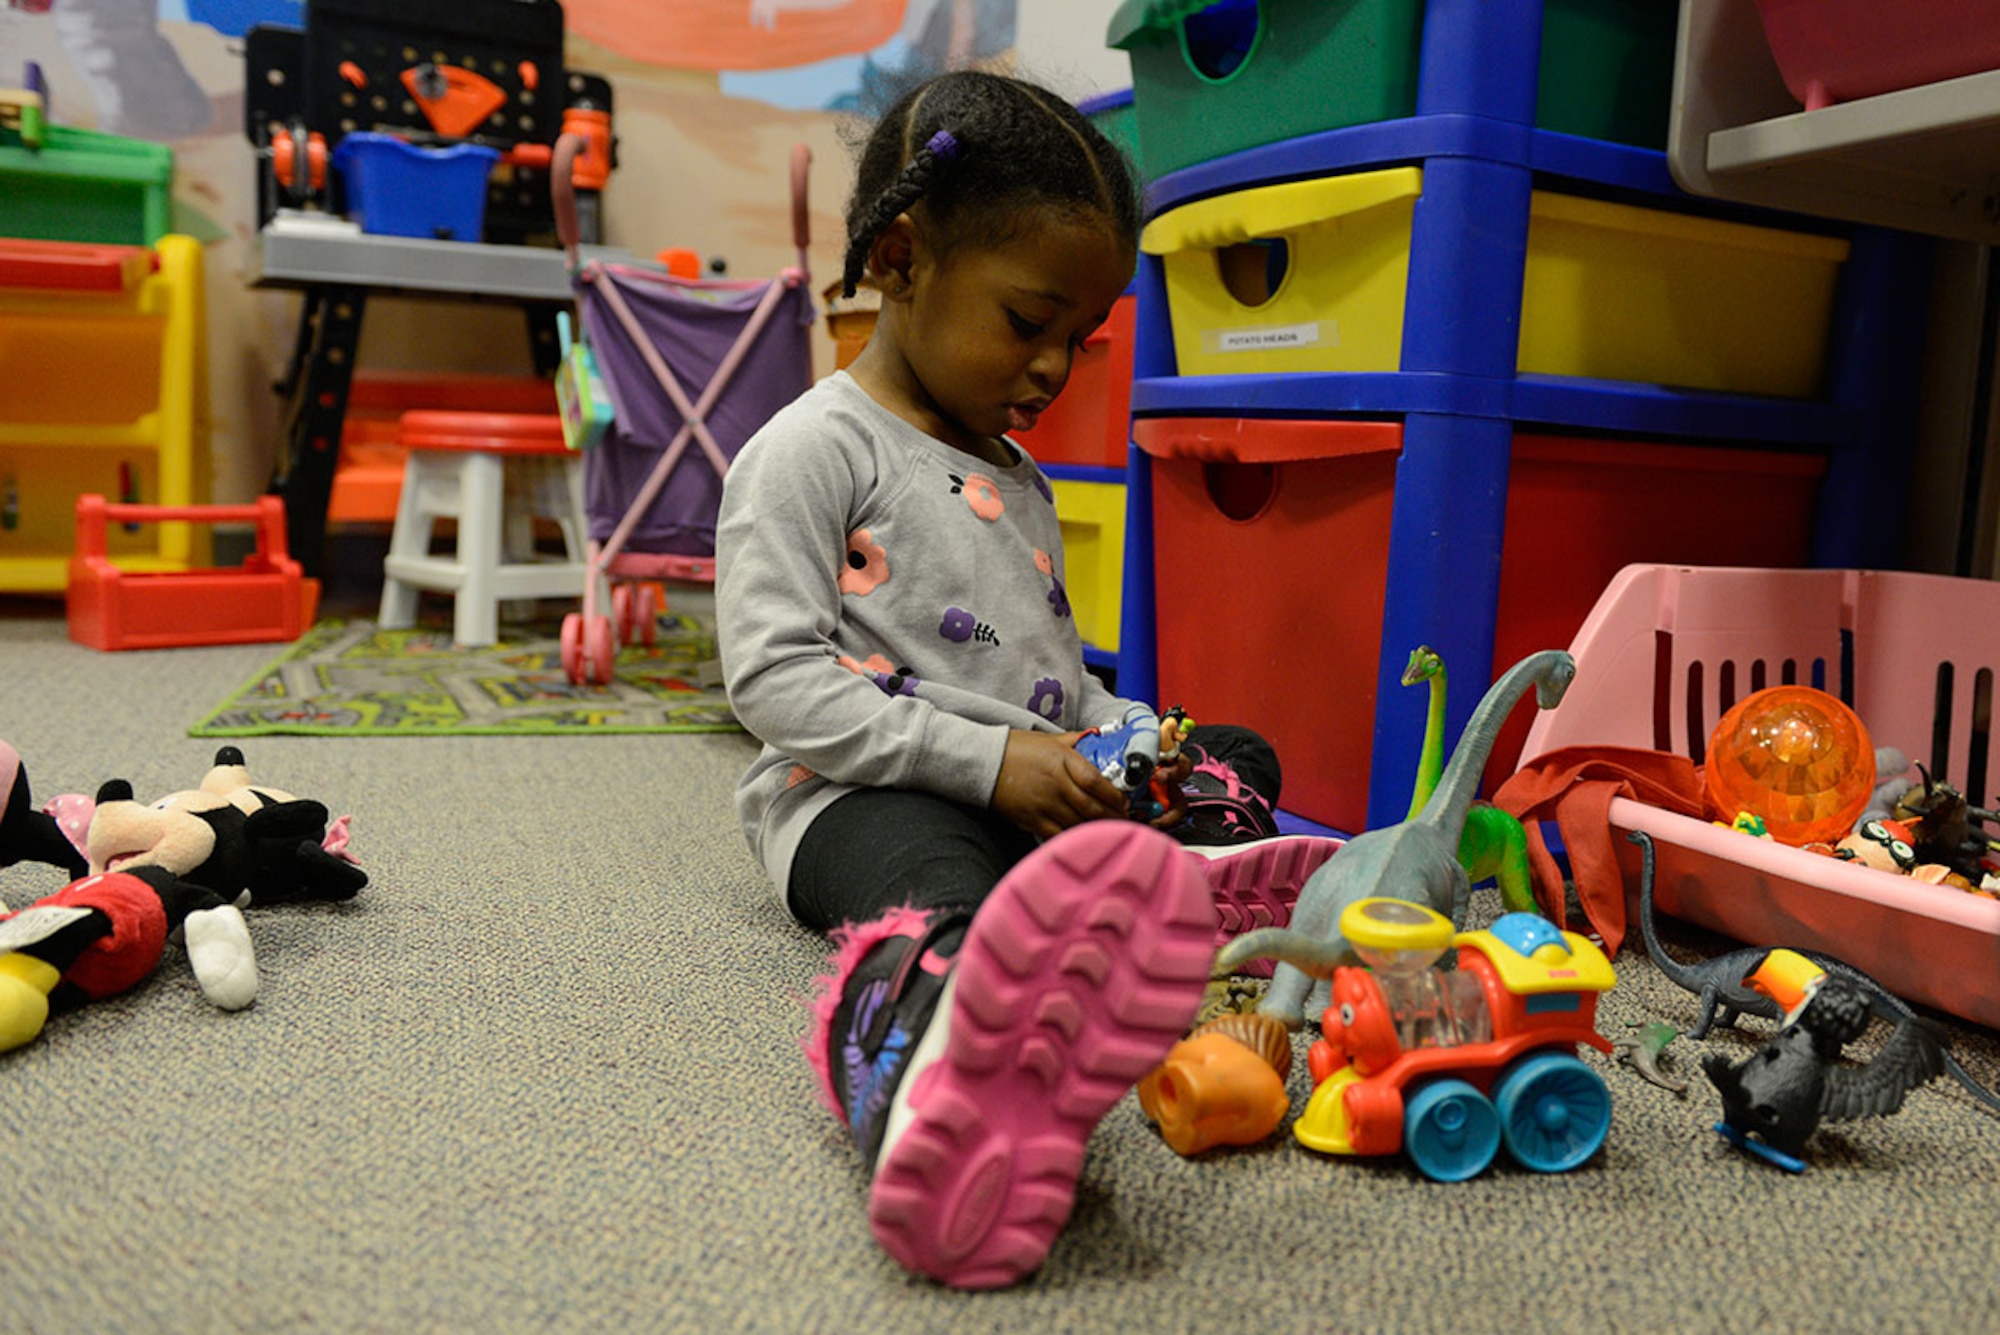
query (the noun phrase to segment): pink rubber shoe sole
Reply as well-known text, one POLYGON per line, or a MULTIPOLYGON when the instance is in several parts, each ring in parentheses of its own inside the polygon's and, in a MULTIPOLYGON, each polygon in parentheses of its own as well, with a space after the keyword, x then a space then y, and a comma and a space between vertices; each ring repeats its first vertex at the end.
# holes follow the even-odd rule
MULTIPOLYGON (((1211 886, 1220 926, 1214 943, 1218 949, 1237 936, 1258 928, 1289 925, 1299 892, 1310 876, 1340 848, 1342 840, 1308 835, 1291 835, 1234 845, 1190 846, 1186 849, 1202 867, 1211 886)), ((1246 976, 1269 977, 1273 966, 1270 960, 1255 960, 1240 967, 1238 972, 1246 976)))
POLYGON ((1149 827, 1106 821, 1076 827, 1039 848, 1004 878, 980 910, 963 942, 937 1022, 946 1023, 941 1055, 909 1076, 908 1121, 885 1148, 874 1174, 868 1211, 876 1239, 902 1266, 962 1289, 1013 1284, 1039 1267, 1070 1213, 1086 1143, 1098 1122, 1178 1041, 1199 1006, 1214 957, 1215 916, 1206 879, 1180 846, 1149 827))

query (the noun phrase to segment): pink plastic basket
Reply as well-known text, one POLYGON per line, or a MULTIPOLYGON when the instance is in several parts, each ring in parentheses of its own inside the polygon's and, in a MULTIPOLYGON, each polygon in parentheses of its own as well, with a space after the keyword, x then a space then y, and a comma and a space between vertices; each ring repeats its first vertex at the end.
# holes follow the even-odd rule
POLYGON ((1971 74, 2000 66, 2000 15, 1987 0, 1758 0, 1758 10, 1774 57, 1786 85, 1808 110, 1971 74))
MULTIPOLYGON (((1560 706, 1537 717, 1523 753, 1530 757, 1568 746, 1624 746, 1673 751, 1700 761, 1716 720, 1735 700, 1767 685, 1798 681, 1839 695, 1855 707, 1878 746, 1894 746, 1985 806, 1995 667, 2000 667, 2000 583, 1896 572, 1633 565, 1622 570, 1604 592, 1571 646, 1578 674, 1560 706)), ((1658 908, 1750 944, 1815 949, 1850 962, 1902 997, 2000 1028, 2000 902, 1829 859, 1621 798, 1610 809, 1631 911, 1636 914, 1639 854, 1624 833, 1643 829, 1656 841, 1658 908)))

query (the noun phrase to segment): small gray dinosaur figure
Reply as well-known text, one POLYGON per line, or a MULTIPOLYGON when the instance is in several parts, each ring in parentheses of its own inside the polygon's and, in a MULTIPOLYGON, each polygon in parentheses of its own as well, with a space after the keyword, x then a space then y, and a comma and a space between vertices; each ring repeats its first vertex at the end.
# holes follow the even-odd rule
POLYGON ((1464 824, 1494 741, 1515 703, 1534 685, 1540 708, 1554 708, 1576 673, 1574 660, 1564 651, 1542 651, 1512 666, 1488 691, 1474 711, 1434 791, 1420 813, 1402 823, 1366 832, 1349 841, 1316 871, 1300 890, 1289 927, 1260 929, 1236 938, 1219 952, 1215 970, 1222 975, 1255 958, 1279 960, 1259 1013, 1280 1019, 1295 1030, 1306 1022, 1309 994, 1322 1010, 1332 969, 1357 961, 1339 926, 1340 915, 1350 903, 1373 896, 1388 896, 1421 903, 1463 925, 1470 892, 1469 878, 1457 855, 1464 824))
MULTIPOLYGON (((1655 851, 1651 835, 1635 829, 1626 838, 1641 848, 1639 915, 1642 938, 1651 960, 1669 980, 1700 997, 1700 1013, 1687 1036, 1702 1041, 1717 1021, 1730 1028, 1740 1014, 1779 1021, 1783 1013, 1777 1002, 1746 983, 1775 948, 1747 947, 1694 963, 1679 962, 1666 952, 1656 932, 1654 913, 1655 851)), ((1911 1007, 1864 972, 1832 956, 1809 950, 1792 950, 1821 969, 1858 984, 1876 1017, 1892 1025, 1919 1018, 1911 1007)), ((1945 1071, 1980 1103, 2000 1114, 2000 1098, 1981 1084, 1946 1050, 1944 1054, 1945 1071)))

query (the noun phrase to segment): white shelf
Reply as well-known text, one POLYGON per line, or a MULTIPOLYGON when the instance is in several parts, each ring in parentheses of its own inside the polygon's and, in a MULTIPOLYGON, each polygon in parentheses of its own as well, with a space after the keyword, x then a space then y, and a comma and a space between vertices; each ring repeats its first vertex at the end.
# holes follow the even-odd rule
POLYGON ((1678 182, 1693 194, 1988 244, 2000 243, 2000 71, 1992 71, 1804 112, 1777 72, 1752 0, 1681 0, 1680 27, 1668 148, 1669 165, 1678 182))

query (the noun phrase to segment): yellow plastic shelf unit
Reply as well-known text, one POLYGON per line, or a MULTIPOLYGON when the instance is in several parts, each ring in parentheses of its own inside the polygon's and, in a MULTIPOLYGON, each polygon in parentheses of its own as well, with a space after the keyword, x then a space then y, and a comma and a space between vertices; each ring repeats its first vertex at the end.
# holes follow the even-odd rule
MULTIPOLYGON (((1821 393, 1836 279, 1849 251, 1846 240, 1535 190, 1532 195, 1517 360, 1518 372, 1662 384, 1723 392, 1809 398, 1821 393)), ((1422 169, 1404 167, 1273 184, 1203 199, 1159 216, 1143 232, 1142 248, 1162 258, 1178 373, 1185 376, 1399 371, 1414 208, 1422 193, 1422 169)))
POLYGON ((1126 489, 1121 483, 1051 479, 1064 545, 1066 588, 1077 630, 1086 644, 1110 653, 1117 651, 1122 604, 1126 510, 1126 489))
MULTIPOLYGON (((168 233, 153 246, 153 261, 119 291, 82 291, 32 286, 0 286, 0 475, 0 591, 59 594, 66 586, 77 496, 88 492, 172 507, 207 501, 208 384, 201 245, 191 237, 168 233)), ((121 567, 137 571, 175 571, 208 565, 208 534, 203 526, 174 522, 115 532, 109 552, 121 567)))

